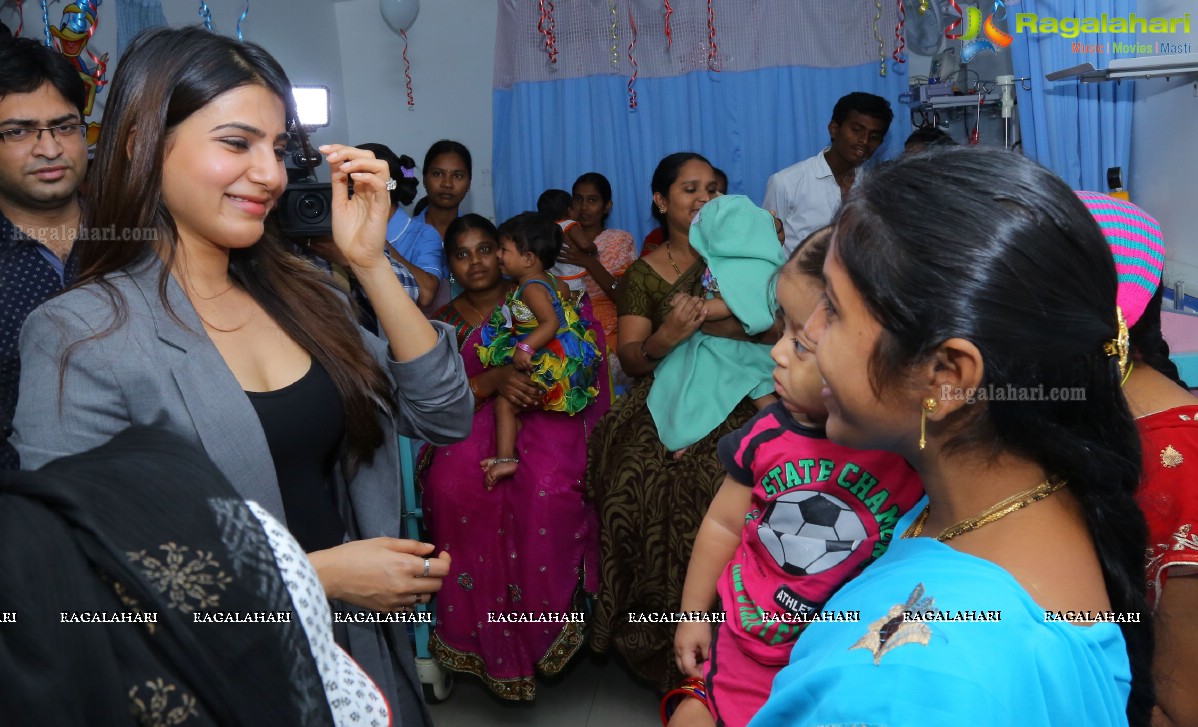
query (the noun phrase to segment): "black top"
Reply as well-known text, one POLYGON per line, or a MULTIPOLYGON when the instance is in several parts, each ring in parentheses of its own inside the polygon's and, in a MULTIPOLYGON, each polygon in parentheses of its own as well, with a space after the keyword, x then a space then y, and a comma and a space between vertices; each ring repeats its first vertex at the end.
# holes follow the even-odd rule
POLYGON ((19 614, 19 624, 2 624, 3 655, 0 659, 0 715, 26 715, 43 724, 168 724, 168 713, 186 715, 189 694, 191 725, 295 725, 333 727, 334 721, 315 658, 316 638, 309 640, 297 616, 291 622, 194 625, 191 613, 292 612, 293 602, 265 530, 198 444, 161 428, 131 427, 100 447, 52 461, 38 471, 0 472, 0 532, 27 547, 0 549, 0 611, 19 614), (94 623, 76 628, 60 623, 60 613, 157 614, 154 632, 134 623, 94 623))
POLYGON ((334 488, 333 471, 344 435, 345 421, 340 396, 328 372, 313 358, 308 372, 295 383, 271 392, 246 392, 260 420, 274 464, 289 530, 307 553, 343 544, 346 528, 338 509, 334 488))

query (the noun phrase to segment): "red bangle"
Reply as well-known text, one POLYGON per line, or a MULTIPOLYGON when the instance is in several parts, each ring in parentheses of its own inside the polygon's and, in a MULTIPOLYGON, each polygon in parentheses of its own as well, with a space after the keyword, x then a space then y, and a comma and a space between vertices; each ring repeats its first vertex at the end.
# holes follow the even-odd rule
POLYGON ((706 695, 706 686, 702 679, 691 677, 684 680, 680 686, 668 692, 662 699, 660 711, 663 727, 667 727, 670 718, 682 700, 688 697, 697 699, 708 707, 708 701, 706 695))
POLYGON ((523 342, 519 342, 515 344, 516 348, 529 354, 530 355, 535 355, 535 351, 532 347, 527 344, 523 342))

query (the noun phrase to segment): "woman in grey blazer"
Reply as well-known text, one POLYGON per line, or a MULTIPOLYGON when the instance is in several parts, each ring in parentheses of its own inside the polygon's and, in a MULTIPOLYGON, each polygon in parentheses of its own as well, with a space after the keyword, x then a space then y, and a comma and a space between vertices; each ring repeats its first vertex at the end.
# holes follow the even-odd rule
MULTIPOLYGON (((14 440, 25 469, 98 445, 133 424, 164 428, 198 442, 240 493, 285 522, 304 546, 328 596, 342 612, 394 612, 428 600, 449 570, 448 554, 435 555, 432 545, 398 539, 401 505, 396 433, 445 444, 468 435, 473 404, 451 328, 424 320, 382 255, 389 206, 387 166, 365 151, 338 145, 320 147, 332 167, 334 240, 374 306, 388 344, 360 332, 347 305, 316 271, 285 251, 266 216, 287 185, 282 152, 296 117, 286 74, 264 50, 195 28, 158 29, 140 35, 126 51, 113 82, 93 167, 79 251, 81 267, 78 286, 38 308, 26 322, 21 341, 22 374, 14 440)), ((337 623, 338 639, 387 694, 397 725, 428 724, 403 624, 337 623)))

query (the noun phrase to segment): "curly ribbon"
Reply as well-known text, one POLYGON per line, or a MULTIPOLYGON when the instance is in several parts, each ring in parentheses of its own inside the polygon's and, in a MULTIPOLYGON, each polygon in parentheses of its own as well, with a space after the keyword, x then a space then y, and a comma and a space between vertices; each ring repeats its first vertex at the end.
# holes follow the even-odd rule
POLYGON ((16 0, 16 5, 18 17, 18 26, 14 34, 14 38, 19 38, 23 29, 23 0, 16 0))
POLYGON ((964 18, 964 14, 960 6, 956 0, 948 0, 950 7, 956 12, 958 16, 956 20, 945 28, 944 32, 947 39, 958 39, 962 35, 959 33, 952 33, 962 22, 964 18))
POLYGON ((40 4, 41 6, 45 40, 45 44, 48 48, 54 46, 50 29, 50 22, 48 16, 48 7, 47 0, 41 0, 40 4))
POLYGON ((719 65, 716 60, 717 50, 717 45, 715 41, 716 34, 714 10, 713 9, 712 0, 707 0, 708 25, 710 50, 708 55, 707 62, 708 68, 717 72, 720 70, 719 65))
MULTIPOLYGON (((91 75, 97 88, 102 87, 108 84, 108 80, 103 78, 106 73, 107 63, 105 59, 107 55, 103 58, 98 57, 90 51, 90 47, 87 47, 87 53, 94 66, 94 70, 91 75)), ((89 44, 98 24, 98 15, 97 13, 95 21, 90 24, 87 34, 88 39, 85 44, 85 47, 89 44)))
POLYGON ((239 42, 244 42, 242 27, 242 23, 248 16, 250 9, 250 5, 249 0, 247 0, 245 8, 239 17, 236 26, 236 34, 239 42))
POLYGON ((884 49, 884 43, 878 25, 882 15, 882 5, 881 0, 875 0, 876 12, 873 22, 873 31, 878 47, 880 62, 879 73, 881 77, 887 76, 887 68, 884 49))
POLYGON ((629 103, 630 110, 634 110, 638 107, 637 94, 635 88, 635 84, 639 74, 638 66, 634 54, 637 37, 637 29, 631 7, 629 9, 629 21, 632 34, 632 39, 628 48, 628 58, 633 71, 628 83, 629 103))
POLYGON ((404 70, 407 104, 409 110, 414 110, 414 100, 412 80, 410 72, 410 62, 408 56, 408 39, 405 31, 401 29, 400 34, 403 40, 402 57, 404 64, 404 70))
POLYGON ((549 1, 546 7, 546 0, 538 0, 540 15, 537 28, 540 33, 545 36, 545 46, 550 64, 556 64, 557 56, 557 52, 554 33, 553 6, 552 0, 549 1))
POLYGON ((548 0, 548 9, 547 13, 548 25, 548 46, 547 50, 550 58, 550 63, 555 64, 557 63, 558 50, 556 44, 555 26, 554 5, 553 0, 548 0))
POLYGON ((619 42, 617 29, 618 25, 618 13, 615 0, 609 0, 609 8, 612 15, 612 21, 610 29, 612 44, 611 48, 612 60, 613 65, 618 65, 619 61, 619 42))
POLYGON ((895 64, 904 64, 907 60, 905 52, 905 6, 903 0, 896 0, 897 7, 898 21, 895 30, 896 45, 892 55, 895 64))
POLYGON ((670 22, 671 15, 674 11, 670 3, 670 0, 664 0, 665 12, 664 27, 667 40, 667 46, 668 48, 672 47, 672 34, 670 22))
POLYGON ((203 20, 205 27, 211 32, 215 32, 212 20, 212 14, 210 9, 205 0, 200 0, 200 4, 198 12, 199 17, 203 20))

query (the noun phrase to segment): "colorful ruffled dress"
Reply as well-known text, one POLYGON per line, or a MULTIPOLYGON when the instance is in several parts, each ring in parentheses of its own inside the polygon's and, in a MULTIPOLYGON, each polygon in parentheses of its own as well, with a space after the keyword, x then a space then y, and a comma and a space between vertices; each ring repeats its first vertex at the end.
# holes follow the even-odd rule
POLYGON ((496 309, 481 331, 482 344, 477 345, 480 361, 488 368, 511 363, 516 343, 523 340, 540 325, 533 312, 519 297, 527 285, 538 283, 549 289, 558 321, 558 330, 554 339, 532 357, 532 380, 544 389, 543 408, 548 411, 559 411, 574 415, 590 404, 598 393, 597 375, 600 359, 595 333, 588 322, 581 318, 575 305, 565 305, 556 289, 542 280, 533 279, 509 295, 504 305, 496 309))

